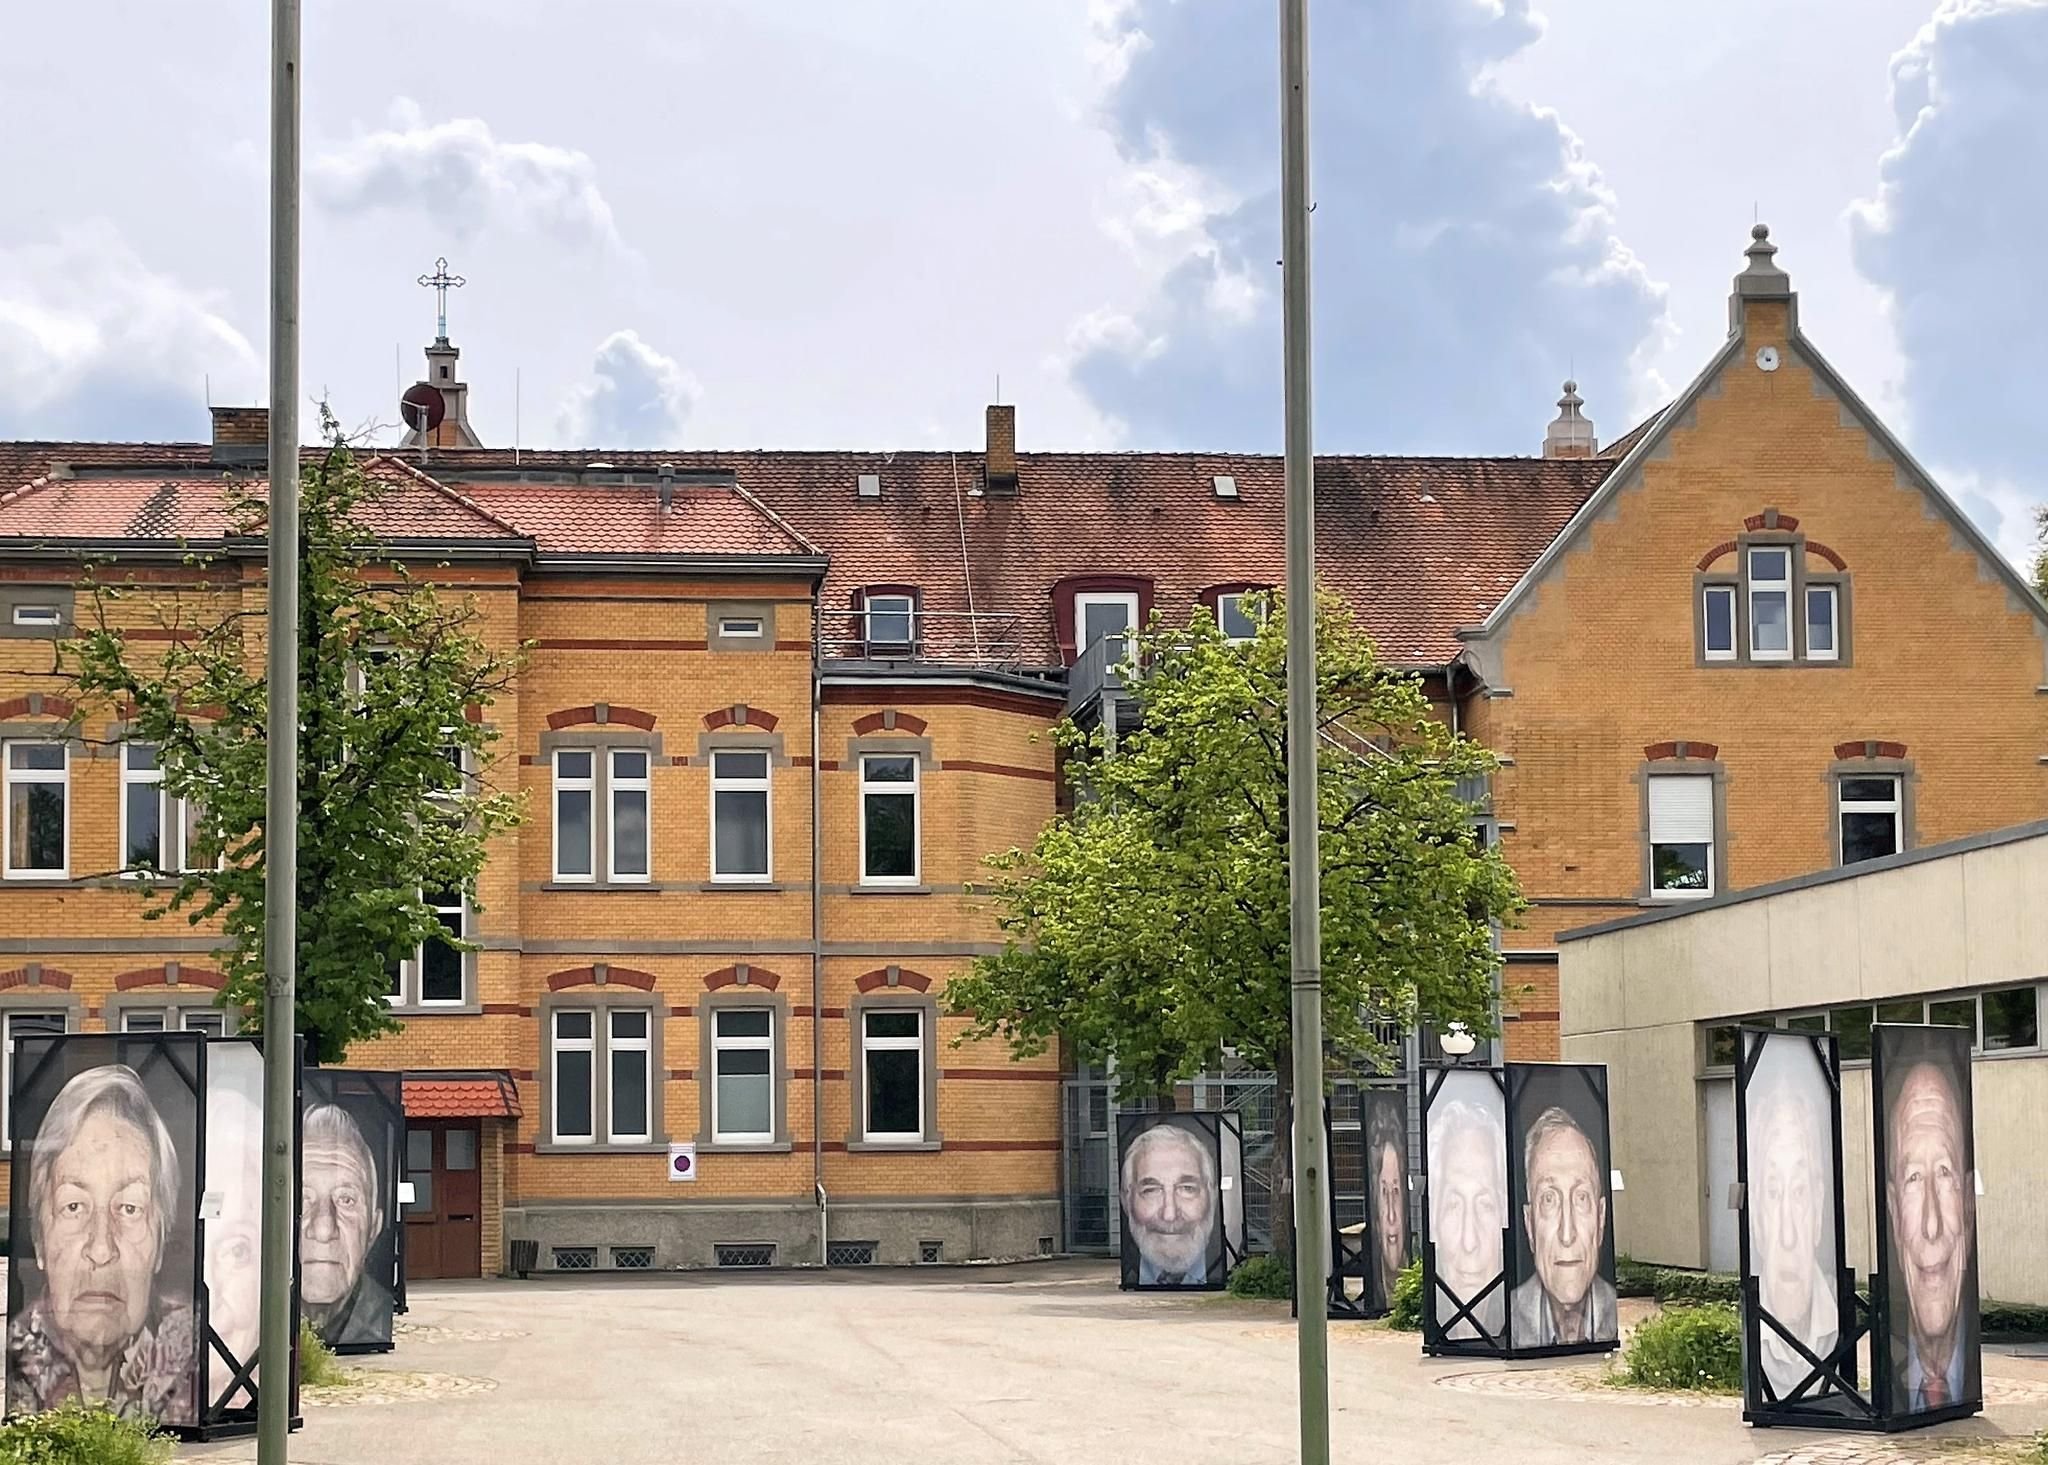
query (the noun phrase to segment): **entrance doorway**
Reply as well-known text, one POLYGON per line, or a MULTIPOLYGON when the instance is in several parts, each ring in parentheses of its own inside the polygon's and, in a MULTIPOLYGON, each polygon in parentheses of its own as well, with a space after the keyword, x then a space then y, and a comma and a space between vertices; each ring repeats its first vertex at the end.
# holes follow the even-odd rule
POLYGON ((481 1277, 481 1220, 480 1125, 472 1121, 409 1121, 406 1133, 406 1179, 413 1187, 413 1199, 405 1208, 405 1274, 408 1281, 481 1277))

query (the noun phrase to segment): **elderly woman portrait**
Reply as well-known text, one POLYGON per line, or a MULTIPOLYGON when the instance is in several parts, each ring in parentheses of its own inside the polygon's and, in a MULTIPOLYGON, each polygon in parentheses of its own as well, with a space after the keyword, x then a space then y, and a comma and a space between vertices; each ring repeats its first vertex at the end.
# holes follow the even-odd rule
POLYGON ((112 1064, 86 1070, 66 1082, 27 1145, 29 1226, 36 1269, 24 1282, 25 1309, 9 1321, 7 1378, 9 1412, 41 1411, 74 1399, 107 1406, 120 1415, 176 1422, 191 1421, 198 1346, 194 1314, 179 1280, 163 1275, 175 1219, 180 1216, 180 1169, 172 1137, 134 1069, 112 1064))
POLYGON ((1370 1095, 1366 1111, 1366 1182, 1371 1231, 1376 1243, 1373 1277, 1373 1304, 1379 1308, 1388 1307, 1395 1278, 1408 1263, 1409 1248, 1406 1173, 1405 1095, 1387 1093, 1370 1095))
POLYGON ((319 1104, 305 1114, 302 1143, 302 1208, 300 1222, 302 1312, 329 1345, 389 1337, 390 1277, 371 1276, 367 1262, 386 1225, 386 1211, 374 1157, 355 1119, 338 1104, 319 1104))
MULTIPOLYGON (((1829 1084, 1808 1042, 1801 1038, 1771 1038, 1753 1070, 1747 1091, 1747 1201, 1751 1267, 1757 1278, 1761 1307, 1777 1325, 1823 1360, 1834 1350, 1840 1334, 1833 1213, 1835 1162, 1829 1084)), ((1759 1329, 1762 1371, 1776 1397, 1787 1398, 1814 1370, 1767 1320, 1759 1329)), ((1824 1391, 1817 1384, 1808 1395, 1824 1391)))
POLYGON ((1435 1255, 1435 1309, 1448 1339, 1501 1338, 1507 1306, 1504 1278, 1504 1229, 1508 1224, 1504 1098, 1489 1074, 1453 1074, 1440 1087, 1427 1116, 1429 1236, 1435 1255), (1470 1316, 1458 1316, 1470 1304, 1470 1316))

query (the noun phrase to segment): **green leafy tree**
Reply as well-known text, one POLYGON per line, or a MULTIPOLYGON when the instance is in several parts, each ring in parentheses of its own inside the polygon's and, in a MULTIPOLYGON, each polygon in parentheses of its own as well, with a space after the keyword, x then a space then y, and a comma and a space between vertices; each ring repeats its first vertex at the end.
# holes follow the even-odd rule
POLYGON ((2036 542, 2039 547, 2034 564, 2034 584, 2044 598, 2048 598, 2048 508, 2038 508, 2036 512, 2037 537, 2036 542))
MULTIPOLYGON (((329 448, 303 471, 300 531, 297 950, 297 1025, 320 1062, 340 1061, 351 1044, 397 1028, 385 999, 397 959, 448 935, 427 898, 459 890, 473 903, 489 839, 518 820, 517 795, 492 789, 490 751, 499 734, 482 715, 513 677, 524 649, 494 650, 483 635, 479 602, 423 579, 383 551, 370 528, 402 467, 371 473, 327 418, 329 448)), ((264 985, 266 725, 265 598, 260 582, 244 586, 241 569, 262 546, 266 507, 263 485, 230 479, 228 553, 186 557, 199 578, 174 585, 142 581, 118 562, 91 567, 81 587, 77 636, 58 645, 56 670, 79 709, 117 709, 126 740, 156 747, 165 793, 187 801, 187 850, 182 871, 135 870, 149 920, 180 914, 194 926, 219 921, 226 1000, 260 1023, 264 985)))
MULTIPOLYGON (((1080 1058, 1113 1066, 1122 1091, 1161 1096, 1232 1051, 1245 1063, 1275 1070, 1288 1100, 1292 1058, 1285 703, 1285 607, 1276 604, 1251 643, 1232 645, 1204 612, 1185 628, 1154 628, 1136 639, 1141 675, 1128 678, 1141 725, 1116 737, 1064 724, 1057 732, 1073 807, 1047 825, 1031 848, 995 855, 989 892, 1006 944, 949 986, 951 1006, 972 1018, 968 1038, 1002 1037, 1022 1057, 1064 1040, 1080 1058)), ((1418 679, 1382 663, 1340 599, 1323 595, 1317 613, 1324 1020, 1328 1048, 1340 1061, 1367 1068, 1385 1060, 1384 1025, 1406 1030, 1420 1017, 1490 1030, 1498 964, 1493 932, 1522 907, 1508 864, 1473 838, 1473 809, 1459 788, 1494 768, 1494 757, 1435 718, 1418 679)), ((1284 1130, 1276 1154, 1276 1181, 1292 1173, 1284 1130)), ((1291 1218, 1276 1206, 1276 1227, 1287 1237, 1291 1218)))

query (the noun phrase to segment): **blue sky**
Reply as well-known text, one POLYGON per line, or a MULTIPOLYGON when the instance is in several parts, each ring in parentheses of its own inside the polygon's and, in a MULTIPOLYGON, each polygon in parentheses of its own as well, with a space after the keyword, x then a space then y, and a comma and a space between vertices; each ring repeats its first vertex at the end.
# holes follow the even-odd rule
MULTIPOLYGON (((1274 6, 1261 0, 700 0, 572 6, 529 0, 447 0, 427 11, 377 0, 308 0, 306 35, 305 381, 351 423, 389 423, 432 327, 432 296, 412 283, 442 253, 469 282, 449 307, 484 440, 538 445, 969 446, 999 379, 1025 447, 1273 447, 1279 434, 1274 203, 1277 91, 1274 6)), ((2038 248, 2047 224, 2048 128, 2048 0, 1312 0, 1319 442, 1354 451, 1533 452, 1568 371, 1604 436, 1615 435, 1694 374, 1725 330, 1725 296, 1753 217, 1771 223, 1811 335, 2012 555, 2024 556, 2048 458, 2048 300, 2038 248)), ((36 7, 12 18, 0 66, 0 171, 15 186, 0 222, 0 434, 199 437, 206 401, 259 401, 263 388, 267 40, 245 3, 36 7)))

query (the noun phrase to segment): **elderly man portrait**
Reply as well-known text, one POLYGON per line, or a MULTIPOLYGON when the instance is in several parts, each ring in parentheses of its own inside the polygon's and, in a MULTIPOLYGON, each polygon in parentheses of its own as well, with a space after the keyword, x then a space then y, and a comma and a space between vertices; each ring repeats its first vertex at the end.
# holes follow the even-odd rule
POLYGON ((118 1064, 87 1069, 64 1084, 28 1145, 28 1216, 15 1221, 30 1228, 37 1274, 24 1280, 25 1310, 9 1320, 8 1401, 10 1413, 48 1410, 73 1399, 106 1406, 122 1416, 183 1423, 192 1420, 198 1341, 194 1313, 178 1279, 162 1275, 180 1206, 180 1169, 171 1135, 134 1070, 118 1064))
POLYGON ((1376 1249, 1373 1280, 1373 1300, 1376 1307, 1388 1307, 1394 1282, 1408 1262, 1409 1246, 1405 1154, 1405 1106, 1396 1095, 1393 1102, 1372 1102, 1366 1132, 1367 1194, 1376 1249))
MULTIPOLYGON (((1804 1040, 1771 1039, 1749 1081, 1747 1198, 1752 1268, 1758 1279, 1760 1305, 1777 1324, 1824 1361, 1835 1348, 1840 1334, 1832 1213, 1834 1178, 1826 1080, 1804 1040)), ((1761 1366, 1776 1398, 1787 1398, 1813 1371, 1812 1366, 1766 1321, 1760 1328, 1761 1366)))
POLYGON ((1138 1252, 1138 1286, 1202 1286, 1208 1284, 1210 1258, 1217 1250, 1218 1178, 1214 1155, 1203 1139, 1186 1128, 1168 1123, 1146 1129, 1133 1140, 1125 1154, 1121 1177, 1121 1201, 1125 1224, 1138 1252))
POLYGON ((1887 1172, 1885 1186, 1894 1275, 1903 1280, 1907 1315, 1901 1340, 1894 1289, 1894 1376, 1910 1411, 1921 1412, 1972 1399, 1977 1391, 1970 1365, 1977 1350, 1967 1321, 1974 1299, 1967 1296, 1975 1231, 1973 1186, 1968 1162, 1969 1140, 1961 1097, 1949 1072, 1939 1064, 1921 1061, 1908 1068, 1893 1091, 1886 1119, 1887 1172))
MULTIPOLYGON (((1449 1339, 1500 1337, 1506 1314, 1505 1286, 1496 1284, 1502 1277, 1504 1232, 1507 1221, 1507 1191, 1504 1134, 1500 1109, 1460 1098, 1444 1099, 1441 1093, 1431 1106, 1427 1124, 1430 1233, 1435 1259, 1437 1317, 1449 1339), (1471 1315, 1451 1319, 1468 1303, 1471 1315)), ((1484 1078, 1490 1092, 1496 1094, 1490 1078, 1484 1078)))
POLYGON ((367 1276, 366 1261, 386 1225, 386 1209, 373 1154, 354 1118, 339 1105, 323 1104, 312 1107, 305 1116, 302 1139, 302 1210, 300 1222, 301 1309, 323 1339, 333 1346, 351 1341, 389 1338, 390 1278, 367 1276))
POLYGON ((1517 1348, 1611 1342, 1618 1339, 1617 1293, 1611 1282, 1599 1276, 1607 1227, 1608 1189, 1600 1153, 1579 1123, 1562 1107, 1552 1106, 1539 1113, 1524 1140, 1524 1230, 1536 1272, 1515 1289, 1512 1340, 1517 1348))

